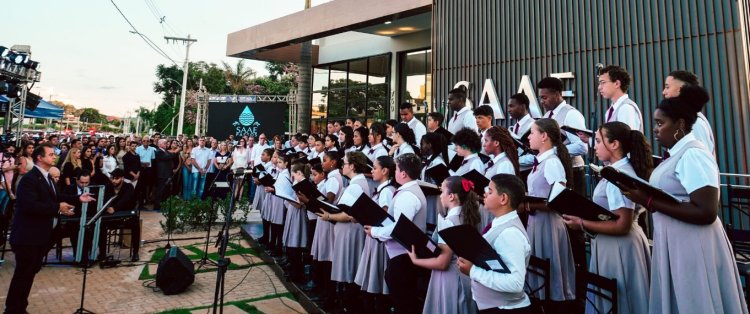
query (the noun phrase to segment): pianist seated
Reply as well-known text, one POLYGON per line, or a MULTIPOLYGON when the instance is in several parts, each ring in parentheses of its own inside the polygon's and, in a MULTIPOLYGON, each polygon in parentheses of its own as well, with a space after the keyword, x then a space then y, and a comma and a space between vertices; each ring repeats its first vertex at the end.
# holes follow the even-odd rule
POLYGON ((99 242, 99 260, 106 258, 106 234, 107 230, 123 229, 130 229, 132 233, 130 246, 133 250, 132 261, 139 261, 140 227, 139 218, 135 209, 135 196, 134 187, 130 184, 124 184, 124 178, 125 172, 121 169, 114 169, 110 175, 110 183, 105 190, 105 203, 109 200, 114 197, 114 199, 108 206, 102 216, 101 232, 99 242))

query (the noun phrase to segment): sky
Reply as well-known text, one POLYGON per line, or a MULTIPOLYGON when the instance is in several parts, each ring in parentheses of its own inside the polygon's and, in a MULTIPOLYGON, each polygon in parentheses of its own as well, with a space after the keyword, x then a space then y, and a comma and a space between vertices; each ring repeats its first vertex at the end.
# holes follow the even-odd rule
MULTIPOLYGON (((10 47, 16 44, 31 45, 31 59, 40 62, 41 80, 31 90, 46 100, 58 100, 82 108, 86 107, 95 108, 105 115, 123 116, 132 114, 141 106, 152 109, 161 101, 161 95, 153 92, 156 66, 173 63, 150 48, 140 36, 131 33, 132 29, 110 0, 70 0, 66 1, 44 0, 25 0, 14 5, 4 5, 0 46, 10 47)), ((138 31, 149 38, 181 67, 185 57, 185 46, 181 44, 167 43, 163 36, 185 37, 189 34, 198 41, 190 47, 190 60, 221 64, 222 60, 234 65, 240 59, 226 57, 226 40, 229 33, 269 21, 304 9, 304 0, 269 1, 265 0, 215 0, 209 1, 187 0, 113 0, 138 31)), ((267 74, 262 61, 245 61, 260 75, 267 74)), ((329 0, 312 0, 313 7, 329 0)))

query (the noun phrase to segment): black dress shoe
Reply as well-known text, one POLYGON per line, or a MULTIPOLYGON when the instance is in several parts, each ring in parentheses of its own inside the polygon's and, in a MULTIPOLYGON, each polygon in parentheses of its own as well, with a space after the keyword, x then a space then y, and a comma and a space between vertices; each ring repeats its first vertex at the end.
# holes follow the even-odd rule
POLYGON ((131 261, 134 262, 139 261, 140 259, 138 254, 136 254, 132 257, 131 261))

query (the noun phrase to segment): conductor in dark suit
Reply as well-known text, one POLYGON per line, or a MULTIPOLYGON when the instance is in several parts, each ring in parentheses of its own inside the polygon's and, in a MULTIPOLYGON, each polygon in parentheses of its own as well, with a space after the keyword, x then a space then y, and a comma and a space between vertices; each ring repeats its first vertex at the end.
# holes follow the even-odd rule
POLYGON ((82 195, 78 197, 58 192, 48 171, 53 166, 55 159, 54 147, 48 143, 43 143, 34 149, 32 155, 35 165, 18 183, 17 196, 10 240, 16 263, 13 277, 8 290, 5 313, 24 313, 28 304, 28 297, 36 274, 41 268, 43 258, 49 250, 52 237, 53 228, 57 225, 57 219, 59 215, 73 216, 75 207, 71 205, 77 199, 86 203, 95 199, 88 194, 82 195))
POLYGON ((166 150, 167 140, 165 139, 160 139, 157 143, 158 147, 155 154, 155 160, 154 165, 156 169, 157 183, 155 187, 156 193, 154 200, 154 209, 160 209, 161 203, 165 198, 165 196, 171 189, 167 186, 171 183, 169 178, 172 178, 175 171, 173 162, 175 158, 175 154, 166 150))

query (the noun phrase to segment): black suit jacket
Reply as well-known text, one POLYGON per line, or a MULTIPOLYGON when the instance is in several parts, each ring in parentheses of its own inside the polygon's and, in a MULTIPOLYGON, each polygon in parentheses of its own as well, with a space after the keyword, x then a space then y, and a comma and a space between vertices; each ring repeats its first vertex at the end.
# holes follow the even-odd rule
POLYGON ((176 154, 166 151, 162 151, 161 149, 157 149, 155 155, 155 160, 154 165, 156 168, 157 178, 164 179, 170 178, 173 174, 173 160, 176 154))
MULTIPOLYGON (((135 203, 136 200, 134 187, 130 184, 123 182, 119 192, 116 197, 110 205, 112 207, 117 211, 129 211, 134 209, 136 204, 135 203)), ((115 196, 114 187, 110 185, 107 189, 105 193, 107 200, 114 196, 115 196)))
POLYGON ((59 205, 60 202, 66 202, 71 204, 77 200, 77 196, 68 195, 60 191, 53 192, 50 188, 47 180, 35 166, 25 175, 19 181, 17 189, 17 197, 15 205, 15 213, 13 217, 13 230, 10 237, 10 243, 15 246, 22 245, 49 245, 51 238, 54 218, 58 217, 59 205))

